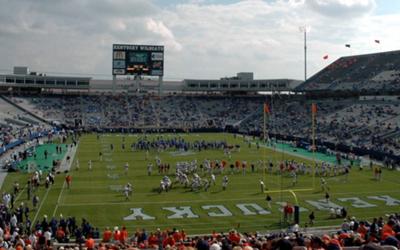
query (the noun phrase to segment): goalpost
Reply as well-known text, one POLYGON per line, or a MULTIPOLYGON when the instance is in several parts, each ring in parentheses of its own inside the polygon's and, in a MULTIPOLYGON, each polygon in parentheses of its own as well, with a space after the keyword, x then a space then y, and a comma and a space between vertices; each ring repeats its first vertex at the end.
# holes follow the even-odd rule
MULTIPOLYGON (((316 160, 316 138, 315 134, 316 120, 317 107, 315 103, 312 103, 311 107, 311 111, 312 141, 311 140, 312 145, 312 149, 313 157, 312 161, 313 161, 311 170, 312 176, 312 183, 311 187, 299 188, 283 188, 283 174, 281 171, 280 178, 280 185, 279 183, 280 188, 273 190, 265 190, 264 194, 280 194, 280 201, 282 204, 282 194, 286 193, 293 197, 295 208, 295 218, 296 222, 299 222, 299 205, 298 198, 296 193, 301 192, 308 192, 312 191, 316 189, 316 183, 315 179, 316 175, 316 169, 317 165, 316 160)), ((266 178, 266 150, 267 144, 266 140, 268 139, 266 128, 267 118, 269 118, 270 112, 269 106, 264 102, 263 109, 263 142, 264 146, 263 155, 263 167, 264 165, 263 175, 264 183, 266 178)), ((281 151, 282 153, 282 161, 284 161, 284 153, 285 149, 282 147, 281 151)), ((277 152, 275 147, 273 150, 277 152)))
POLYGON ((37 169, 37 165, 34 161, 30 161, 28 162, 27 171, 28 173, 32 173, 36 171, 37 169))

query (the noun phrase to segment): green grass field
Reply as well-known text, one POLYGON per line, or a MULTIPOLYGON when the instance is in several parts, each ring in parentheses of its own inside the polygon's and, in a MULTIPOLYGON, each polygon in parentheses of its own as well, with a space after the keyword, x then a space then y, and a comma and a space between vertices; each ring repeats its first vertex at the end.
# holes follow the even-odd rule
MULTIPOLYGON (((226 170, 230 180, 227 190, 222 191, 222 176, 217 174, 217 185, 211 187, 208 191, 193 192, 177 184, 170 192, 159 194, 156 190, 162 177, 154 166, 152 176, 147 175, 147 162, 143 151, 131 152, 130 143, 138 140, 139 135, 125 135, 126 150, 121 149, 122 135, 102 135, 98 140, 94 134, 81 137, 78 150, 72 165, 72 187, 66 190, 64 183, 65 174, 58 175, 54 186, 47 190, 42 186, 38 192, 41 202, 39 209, 31 211, 32 221, 40 220, 44 214, 50 216, 74 216, 79 220, 83 217, 99 228, 125 225, 131 232, 140 227, 151 231, 157 228, 177 228, 184 229, 191 234, 209 233, 213 230, 226 231, 235 228, 241 231, 264 231, 281 227, 282 213, 278 210, 282 207, 275 202, 295 202, 293 195, 285 190, 292 189, 296 195, 300 206, 309 210, 301 213, 301 226, 305 223, 311 210, 316 210, 316 226, 339 225, 343 219, 329 219, 328 211, 318 210, 305 200, 315 201, 323 199, 325 194, 320 187, 318 178, 315 179, 315 189, 313 189, 313 178, 309 176, 299 176, 299 183, 293 188, 291 184, 292 177, 264 174, 261 169, 253 173, 248 168, 245 176, 241 173, 231 174, 226 170), (197 218, 168 219, 174 213, 162 208, 169 207, 189 206, 197 218), (236 204, 254 203, 272 213, 268 214, 244 215, 236 204), (122 219, 132 214, 130 208, 141 208, 144 213, 156 218, 153 220, 126 220, 122 219), (133 195, 129 201, 125 200, 123 193, 112 190, 117 186, 125 185, 128 181, 134 185, 133 195), (217 208, 203 209, 207 205, 224 205, 233 215, 224 217, 210 217, 208 213, 221 213, 217 208), (268 208, 265 199, 266 194, 260 192, 259 180, 263 178, 273 200, 272 209, 268 208), (123 165, 129 163, 129 173, 125 175, 123 165), (87 162, 93 160, 93 170, 89 171, 87 162), (114 151, 110 153, 109 147, 112 142, 115 146, 114 151), (98 153, 103 151, 103 161, 99 161, 98 153), (77 158, 80 163, 80 170, 75 169, 77 158)), ((400 173, 396 171, 384 170, 382 181, 375 181, 371 170, 367 169, 361 170, 353 169, 346 183, 343 176, 327 178, 330 189, 331 201, 348 209, 349 215, 367 219, 398 211, 400 201, 391 206, 386 205, 385 201, 367 198, 367 196, 384 195, 400 199, 399 182, 400 173), (356 197, 375 206, 368 208, 357 208, 351 205, 351 201, 339 201, 338 198, 356 197)), ((289 158, 313 165, 312 159, 305 159, 262 148, 257 150, 254 144, 250 149, 241 137, 234 138, 232 134, 181 134, 184 139, 190 141, 202 139, 207 141, 216 140, 227 140, 229 144, 241 144, 241 151, 232 153, 231 163, 238 159, 250 163, 263 158, 274 162, 289 158)), ((189 161, 196 158, 200 164, 206 158, 211 159, 228 160, 221 150, 210 150, 182 156, 173 155, 170 150, 160 153, 160 158, 171 165, 170 174, 174 173, 176 161, 189 161)), ((2 191, 12 191, 12 182, 26 183, 29 174, 11 173, 6 178, 2 191)), ((27 202, 25 190, 17 196, 17 202, 27 202)), ((156 151, 150 151, 149 161, 155 162, 156 151)), ((162 135, 166 137, 179 135, 162 135)))

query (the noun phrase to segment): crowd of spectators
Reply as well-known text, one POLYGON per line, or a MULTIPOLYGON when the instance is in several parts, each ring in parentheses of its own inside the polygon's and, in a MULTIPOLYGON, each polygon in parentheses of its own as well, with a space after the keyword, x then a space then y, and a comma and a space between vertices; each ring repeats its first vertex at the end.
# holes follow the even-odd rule
MULTIPOLYGON (((325 101, 317 103, 318 111, 316 116, 315 129, 315 136, 317 140, 328 142, 335 144, 343 144, 354 148, 356 147, 368 150, 372 150, 393 155, 400 155, 400 143, 398 133, 400 133, 398 124, 400 120, 400 108, 399 103, 377 103, 373 101, 369 102, 347 102, 325 101)), ((267 127, 268 133, 283 135, 289 135, 294 137, 301 138, 311 141, 312 137, 312 132, 311 105, 309 102, 300 102, 280 103, 270 115, 267 127)), ((254 119, 248 120, 241 124, 242 132, 249 133, 253 131, 262 131, 263 127, 263 115, 261 112, 254 116, 254 119)))
MULTIPOLYGON (((18 113, 19 109, 12 113, 2 109, 0 112, 0 167, 7 170, 15 169, 18 162, 26 158, 26 149, 31 146, 37 143, 37 138, 48 136, 55 131, 53 127, 48 124, 39 121, 27 114, 22 114, 18 113), (13 115, 13 119, 6 117, 10 117, 10 115, 13 115)), ((5 103, 1 103, 1 108, 5 107, 5 103)))
MULTIPOLYGON (((120 94, 121 95, 90 95, 70 96, 22 97, 12 98, 15 102, 19 103, 34 113, 52 121, 57 120, 63 123, 71 125, 76 124, 76 120, 80 120, 83 127, 90 128, 173 128, 193 129, 212 128, 225 129, 229 127, 237 128, 241 132, 245 133, 262 132, 264 120, 262 105, 266 100, 269 104, 271 112, 268 116, 266 128, 270 134, 286 135, 311 140, 311 103, 303 99, 296 98, 276 98, 272 99, 259 96, 248 97, 242 96, 190 96, 182 95, 166 96, 161 98, 148 96, 132 96, 120 94)), ((342 144, 350 146, 384 153, 392 155, 400 155, 400 132, 398 124, 400 120, 400 102, 361 101, 350 99, 341 101, 327 100, 317 102, 318 111, 316 118, 316 139, 336 144, 342 144)))
POLYGON ((254 249, 265 250, 271 250, 282 249, 286 250, 299 249, 339 250, 349 247, 360 247, 360 249, 382 249, 382 246, 400 247, 400 218, 399 214, 386 215, 385 219, 381 217, 370 220, 359 220, 354 217, 346 217, 342 225, 323 230, 312 230, 312 228, 301 228, 297 224, 290 227, 286 230, 266 232, 243 232, 233 229, 228 232, 219 232, 213 231, 206 235, 188 235, 183 229, 179 230, 175 228, 162 230, 158 228, 154 231, 148 231, 144 229, 137 229, 131 232, 124 226, 111 228, 107 227, 100 230, 84 219, 79 222, 73 217, 64 218, 61 214, 59 218, 48 219, 46 215, 33 226, 29 226, 30 220, 19 212, 20 207, 12 209, 4 205, 0 206, 0 248, 5 249, 11 248, 20 249, 51 249, 51 247, 61 249, 170 249, 189 250, 193 249, 204 250, 250 250, 254 249))
POLYGON ((151 127, 158 126, 166 128, 170 128, 185 127, 189 128, 208 127, 224 127, 239 121, 258 109, 259 103, 262 103, 262 98, 245 98, 194 96, 167 96, 160 99, 155 97, 118 95, 114 96, 106 95, 84 95, 80 96, 51 96, 36 98, 27 97, 23 98, 12 98, 15 102, 20 104, 34 113, 50 120, 58 120, 67 124, 74 124, 76 119, 82 119, 85 127, 104 127, 108 128, 117 127, 151 127))

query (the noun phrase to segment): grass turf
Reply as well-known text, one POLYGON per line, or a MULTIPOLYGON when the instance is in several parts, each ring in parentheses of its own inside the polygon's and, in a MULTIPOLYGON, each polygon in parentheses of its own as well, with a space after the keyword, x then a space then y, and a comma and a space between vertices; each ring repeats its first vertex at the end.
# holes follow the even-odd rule
MULTIPOLYGON (((206 191, 193 192, 176 184, 171 192, 158 194, 156 190, 162 177, 154 166, 152 176, 147 176, 147 162, 143 151, 134 152, 130 151, 130 144, 138 139, 140 135, 125 135, 126 149, 121 149, 122 135, 102 135, 99 139, 93 134, 81 137, 77 154, 74 159, 72 167, 72 189, 66 189, 64 185, 64 175, 57 175, 55 185, 46 190, 42 186, 38 192, 41 202, 39 209, 31 211, 31 220, 39 220, 45 213, 50 217, 55 215, 74 216, 78 219, 85 218, 99 228, 125 225, 131 231, 141 227, 151 231, 157 228, 180 228, 191 234, 209 233, 213 230, 226 231, 235 228, 241 231, 262 231, 284 227, 281 223, 283 215, 279 212, 280 206, 274 202, 294 202, 294 196, 288 192, 279 192, 280 189, 286 190, 292 188, 291 184, 292 178, 275 175, 264 175, 262 169, 253 173, 248 168, 245 176, 241 173, 229 175, 229 187, 223 192, 221 184, 222 176, 217 174, 217 184, 206 191), (168 219, 173 213, 161 208, 189 206, 199 218, 168 219), (264 215, 244 215, 236 205, 240 203, 256 203, 272 213, 264 215), (227 217, 209 217, 208 212, 218 212, 218 210, 202 210, 203 205, 224 205, 234 215, 227 217), (154 220, 138 220, 124 221, 123 218, 131 214, 130 208, 142 208, 143 212, 157 218, 154 220), (127 202, 121 192, 113 191, 111 187, 125 184, 131 182, 134 187, 133 197, 127 202), (273 201, 272 209, 268 209, 265 199, 265 194, 260 191, 259 179, 264 179, 268 190, 274 190, 271 194, 273 201), (127 161, 130 167, 127 175, 125 175, 123 166, 127 161), (88 160, 93 160, 93 171, 88 170, 88 160), (113 153, 108 153, 111 142, 115 145, 113 153), (101 150, 103 154, 103 161, 99 161, 98 154, 101 150), (80 169, 75 169, 77 159, 79 159, 80 169), (116 169, 108 169, 113 165, 116 169)), ((346 183, 342 176, 327 178, 332 201, 347 208, 349 215, 367 219, 398 211, 399 206, 386 206, 385 202, 366 198, 372 195, 389 195, 394 198, 400 198, 398 177, 400 173, 396 171, 384 170, 382 182, 378 182, 372 179, 372 171, 353 169, 346 183), (372 208, 353 208, 349 202, 340 202, 336 198, 357 197, 377 206, 372 208)), ((253 145, 250 149, 241 137, 234 138, 232 134, 181 134, 184 139, 190 141, 203 139, 207 141, 218 140, 226 140, 231 144, 241 144, 241 152, 233 153, 231 163, 238 159, 245 160, 249 163, 261 159, 265 156, 267 160, 278 161, 285 159, 292 159, 310 164, 314 164, 309 160, 262 148, 258 149, 253 145)), ((315 226, 336 225, 341 223, 342 219, 330 219, 327 211, 317 210, 304 200, 322 200, 325 194, 319 188, 319 179, 315 179, 316 188, 312 190, 295 192, 300 206, 310 211, 301 213, 301 225, 304 225, 311 210, 315 210, 316 218, 315 226)), ((176 162, 197 159, 200 164, 206 158, 211 159, 228 160, 221 150, 206 150, 190 155, 180 156, 172 155, 170 151, 160 153, 160 158, 172 166, 170 173, 174 172, 176 162)), ((13 182, 27 183, 28 174, 13 173, 8 175, 3 186, 2 191, 11 191, 13 182)), ((313 181, 311 176, 300 176, 298 184, 292 189, 311 189, 313 181)), ((27 202, 25 190, 17 196, 16 202, 27 202)), ((150 151, 149 160, 154 163, 156 152, 150 151)), ((179 135, 162 135, 166 137, 179 135)))

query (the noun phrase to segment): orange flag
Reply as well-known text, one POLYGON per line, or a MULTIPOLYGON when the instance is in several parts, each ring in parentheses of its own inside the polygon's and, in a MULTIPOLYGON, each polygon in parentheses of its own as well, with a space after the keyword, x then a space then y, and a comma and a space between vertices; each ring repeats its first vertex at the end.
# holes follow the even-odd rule
POLYGON ((268 104, 266 103, 264 103, 264 113, 269 114, 270 114, 270 110, 268 104))
POLYGON ((312 103, 312 107, 311 107, 313 115, 314 114, 318 113, 317 112, 317 107, 316 103, 312 103))

